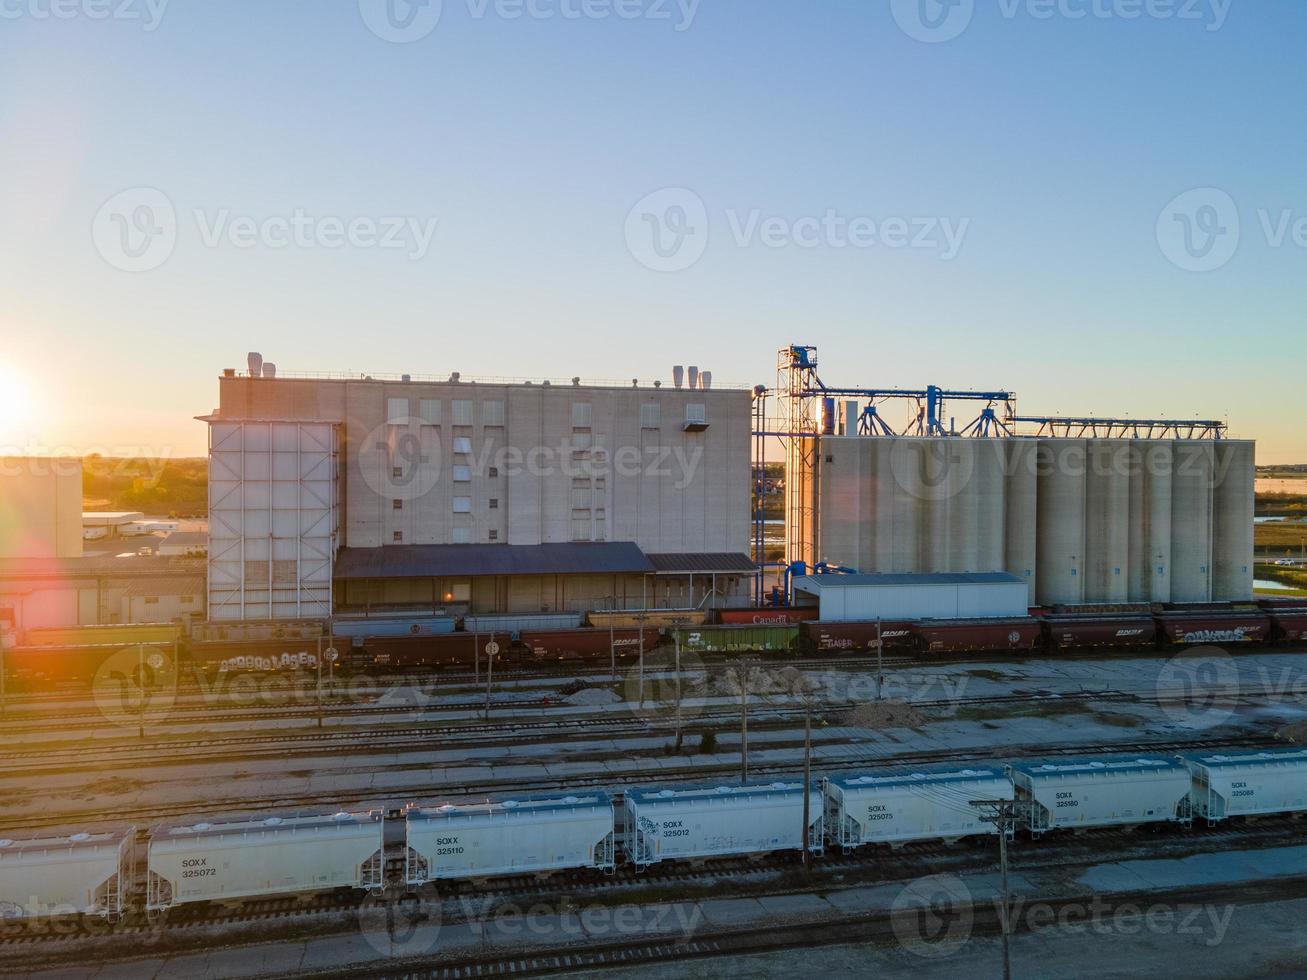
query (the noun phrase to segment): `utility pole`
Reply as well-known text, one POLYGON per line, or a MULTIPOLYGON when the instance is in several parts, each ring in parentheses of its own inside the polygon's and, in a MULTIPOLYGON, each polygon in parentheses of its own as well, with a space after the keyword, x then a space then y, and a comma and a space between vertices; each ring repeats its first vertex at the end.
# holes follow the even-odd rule
POLYGON ((680 632, 674 629, 675 653, 675 662, 674 666, 675 674, 675 747, 678 754, 682 746, 681 673, 680 655, 681 651, 680 644, 680 632))
POLYGON ((757 669, 755 661, 745 656, 736 662, 732 669, 740 690, 741 732, 741 785, 746 785, 748 778, 748 700, 752 681, 757 669))
POLYGON ((489 720, 491 704, 491 696, 494 658, 498 650, 493 631, 490 633, 490 639, 486 646, 487 660, 487 676, 485 706, 485 721, 489 720))
POLYGON ((480 672, 479 668, 480 654, 479 631, 474 631, 474 685, 479 686, 479 680, 480 672))
POLYGON ((316 674, 316 708, 317 726, 320 730, 323 725, 322 696, 322 665, 323 653, 322 638, 320 635, 317 639, 316 674))
POLYGON ((803 865, 805 872, 811 871, 811 857, 809 837, 811 822, 810 809, 811 787, 811 752, 812 748, 811 733, 812 700, 810 696, 804 696, 805 714, 803 797, 803 831, 801 836, 803 865))
POLYGON ((0 716, 5 715, 7 696, 6 697, 5 679, 4 646, 0 642, 0 716))
POLYGON ((146 697, 145 661, 144 643, 138 643, 138 678, 140 701, 138 717, 138 737, 143 741, 145 737, 144 728, 146 697))
POLYGON ((883 644, 882 623, 879 616, 876 622, 877 673, 877 701, 883 699, 883 685, 884 681, 883 668, 883 644))
POLYGON ((644 631, 645 613, 641 612, 637 618, 639 638, 638 643, 638 673, 639 707, 643 709, 644 703, 644 631))
POLYGON ((994 824, 998 830, 1000 851, 1001 894, 1000 921, 1002 938, 1003 970, 1004 980, 1011 980, 1010 945, 1010 930, 1011 901, 1009 885, 1007 845, 1009 834, 1014 832, 1018 817, 1018 803, 1013 800, 973 800, 969 804, 983 811, 983 819, 994 824))
POLYGON ((616 653, 615 652, 615 627, 617 596, 614 594, 611 598, 611 603, 613 614, 609 619, 610 645, 610 662, 611 678, 613 682, 617 681, 616 653))

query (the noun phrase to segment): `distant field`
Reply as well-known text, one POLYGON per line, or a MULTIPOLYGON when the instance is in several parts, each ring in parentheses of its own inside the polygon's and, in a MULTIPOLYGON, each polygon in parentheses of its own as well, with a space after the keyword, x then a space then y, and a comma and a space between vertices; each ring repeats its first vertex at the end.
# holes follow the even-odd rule
POLYGON ((1260 495, 1265 494, 1281 494, 1302 495, 1307 494, 1307 474, 1300 476, 1259 476, 1255 478, 1255 492, 1260 495))

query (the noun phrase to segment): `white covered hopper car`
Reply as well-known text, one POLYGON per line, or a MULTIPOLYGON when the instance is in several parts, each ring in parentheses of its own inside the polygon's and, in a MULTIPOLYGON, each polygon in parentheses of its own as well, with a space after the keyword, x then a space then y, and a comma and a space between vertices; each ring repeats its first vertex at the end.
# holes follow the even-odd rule
POLYGON ((545 797, 518 801, 448 804, 432 807, 411 807, 406 814, 406 881, 411 885, 433 880, 549 872, 586 868, 610 871, 615 867, 615 829, 614 808, 610 797, 600 791, 580 796, 545 797))
POLYGON ((869 843, 896 843, 935 839, 954 840, 968 836, 996 833, 996 825, 983 819, 983 811, 971 805, 971 801, 1013 799, 1013 786, 1000 767, 964 768, 951 767, 908 772, 889 770, 876 774, 844 775, 823 780, 826 803, 826 832, 832 842, 847 850, 869 843))
POLYGON ((1233 816, 1293 813, 1307 811, 1307 749, 1272 749, 1240 754, 1189 754, 1181 757, 1192 776, 1191 796, 1195 815, 1214 823, 1233 816))
MULTIPOLYGON (((802 783, 778 783, 730 786, 630 789, 624 793, 624 849, 627 859, 639 869, 666 860, 724 856, 786 850, 802 850, 805 845, 801 828, 805 791, 802 783)), ((820 790, 808 787, 809 819, 806 847, 815 854, 823 851, 823 808, 820 790)))
POLYGON ((0 837, 0 920, 32 918, 79 914, 115 918, 125 912, 134 877, 135 827, 97 833, 45 834, 14 839, 0 837))
POLYGON ((148 855, 147 909, 158 910, 185 903, 301 893, 343 888, 378 889, 384 886, 383 819, 379 812, 362 811, 320 815, 235 819, 159 828, 152 832, 148 855))
POLYGON ((1027 829, 1036 836, 1053 829, 1135 825, 1156 822, 1187 822, 1190 818, 1189 794, 1191 781, 1188 769, 1177 759, 1153 757, 1103 757, 1099 758, 1013 763, 1007 766, 1017 800, 1029 802, 1027 829))

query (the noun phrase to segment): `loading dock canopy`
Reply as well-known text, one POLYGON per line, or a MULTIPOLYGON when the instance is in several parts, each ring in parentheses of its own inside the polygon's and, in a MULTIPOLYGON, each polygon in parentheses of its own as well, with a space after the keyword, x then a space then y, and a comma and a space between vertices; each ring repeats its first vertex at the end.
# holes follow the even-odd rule
POLYGON ((336 561, 335 578, 339 580, 393 578, 422 578, 460 576, 583 574, 636 574, 654 572, 654 565, 634 542, 582 542, 533 545, 401 545, 372 548, 343 548, 336 561))
POLYGON ((721 574, 752 575, 757 573, 757 565, 747 556, 740 553, 652 553, 647 556, 658 574, 721 574))
POLYGON ((1028 615, 1028 592, 1026 583, 1018 576, 1004 572, 970 573, 821 575, 797 577, 792 581, 795 592, 815 596, 819 602, 821 620, 826 622, 885 620, 958 619, 1021 617, 1028 615))

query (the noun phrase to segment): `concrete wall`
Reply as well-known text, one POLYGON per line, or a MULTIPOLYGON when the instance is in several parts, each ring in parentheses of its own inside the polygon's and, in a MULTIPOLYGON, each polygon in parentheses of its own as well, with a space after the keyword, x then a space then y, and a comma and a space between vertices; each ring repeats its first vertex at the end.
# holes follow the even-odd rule
POLYGON ((749 552, 751 393, 728 389, 622 388, 246 378, 221 378, 219 417, 334 421, 342 424, 343 542, 345 546, 503 542, 516 545, 579 540, 634 541, 648 552, 749 552), (708 426, 704 432, 684 432, 689 406, 703 406, 708 426))
POLYGON ((822 437, 813 456, 815 471, 808 479, 818 496, 814 545, 801 557, 809 563, 825 560, 869 572, 1008 571, 1028 581, 1031 605, 1226 600, 1246 600, 1252 597, 1253 443, 1151 440, 822 437))
POLYGON ((0 457, 0 558, 68 558, 82 556, 82 467, 80 459, 59 458, 0 457))

